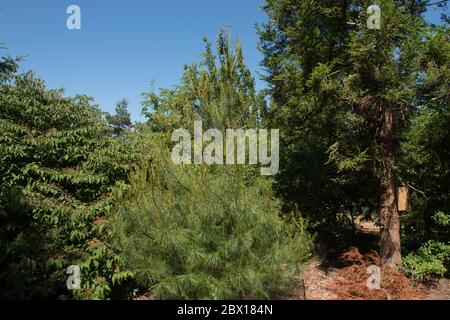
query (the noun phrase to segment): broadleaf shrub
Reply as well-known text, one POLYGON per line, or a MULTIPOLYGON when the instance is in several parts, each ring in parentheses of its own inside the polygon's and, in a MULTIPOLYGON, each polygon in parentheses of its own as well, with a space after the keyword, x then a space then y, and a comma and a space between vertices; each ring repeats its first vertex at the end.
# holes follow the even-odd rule
POLYGON ((132 152, 130 144, 111 137, 108 125, 102 119, 102 113, 87 96, 63 97, 63 90, 46 90, 45 83, 30 72, 22 74, 17 73, 18 66, 14 60, 4 59, 0 63, 0 288, 0 299, 12 299, 60 298, 72 295, 66 287, 66 268, 71 265, 80 265, 82 278, 82 290, 74 291, 74 298, 108 298, 112 285, 112 276, 120 280, 120 261, 108 241, 105 218, 113 205, 111 193, 113 187, 124 184, 137 156, 132 152))
POLYGON ((403 258, 401 267, 403 271, 417 281, 424 281, 446 276, 449 272, 450 268, 450 244, 448 234, 448 226, 450 219, 450 215, 441 211, 436 211, 431 217, 431 219, 434 223, 434 231, 433 238, 425 242, 414 252, 409 253, 407 256, 403 258))
POLYGON ((450 244, 442 242, 430 240, 420 247, 416 253, 411 253, 402 259, 402 267, 405 273, 417 281, 423 281, 432 279, 434 277, 442 277, 448 272, 450 263, 450 244))

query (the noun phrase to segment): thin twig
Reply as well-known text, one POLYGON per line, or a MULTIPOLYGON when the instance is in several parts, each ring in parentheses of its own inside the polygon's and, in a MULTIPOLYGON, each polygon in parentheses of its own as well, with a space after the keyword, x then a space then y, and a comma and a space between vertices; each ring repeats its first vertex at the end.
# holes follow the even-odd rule
POLYGON ((414 190, 420 193, 426 198, 427 198, 426 194, 422 191, 414 187, 410 184, 408 184, 409 187, 414 190))

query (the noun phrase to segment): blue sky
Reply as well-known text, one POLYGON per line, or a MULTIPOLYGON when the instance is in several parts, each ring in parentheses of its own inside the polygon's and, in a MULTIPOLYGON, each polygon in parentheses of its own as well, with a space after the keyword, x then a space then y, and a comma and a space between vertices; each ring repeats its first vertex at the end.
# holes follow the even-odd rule
MULTIPOLYGON (((130 110, 134 120, 140 120, 141 102, 141 92, 152 90, 151 81, 154 81, 154 89, 170 86, 177 83, 181 76, 184 64, 198 62, 203 48, 202 36, 206 36, 213 42, 219 30, 225 26, 231 27, 232 34, 242 41, 246 61, 256 79, 262 57, 256 48, 258 39, 255 30, 255 23, 265 22, 266 17, 261 8, 265 0, 62 0, 0 0, 0 5, 4 10, 0 12, 0 41, 6 44, 7 50, 0 51, 0 55, 19 55, 26 56, 26 61, 21 66, 23 70, 33 69, 44 80, 49 88, 65 88, 69 96, 80 93, 94 97, 103 110, 113 112, 117 101, 124 97, 130 100, 130 110), (66 25, 67 16, 66 8, 74 3, 81 8, 82 18, 82 30, 67 30, 66 25)), ((431 20, 437 22, 440 14, 436 11, 430 14, 431 20)), ((257 79, 257 89, 264 87, 264 83, 257 79)))
MULTIPOLYGON (((154 88, 167 87, 177 83, 182 74, 184 64, 199 61, 203 46, 202 37, 206 36, 213 42, 219 29, 230 25, 233 36, 239 38, 243 44, 246 61, 251 70, 257 71, 261 56, 256 48, 258 38, 255 31, 255 23, 265 21, 265 14, 261 11, 264 0, 60 0, 0 0, 0 4, 4 9, 0 14, 0 41, 6 44, 7 50, 0 51, 0 55, 26 55, 26 61, 20 65, 23 70, 33 69, 44 80, 49 88, 65 88, 69 95, 81 93, 94 97, 103 110, 113 112, 117 101, 124 97, 130 100, 130 110, 134 120, 139 119, 140 111, 141 92, 152 90, 150 83, 154 79, 154 88), (70 4, 77 4, 81 9, 82 30, 67 30, 66 25, 67 15, 66 10, 70 4)), ((262 83, 258 80, 258 87, 263 87, 262 83)))

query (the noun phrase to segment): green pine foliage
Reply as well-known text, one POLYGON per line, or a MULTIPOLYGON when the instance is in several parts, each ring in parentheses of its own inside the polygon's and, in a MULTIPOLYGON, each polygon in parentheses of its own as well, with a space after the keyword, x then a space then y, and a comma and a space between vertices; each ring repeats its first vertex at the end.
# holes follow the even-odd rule
POLYGON ((261 178, 247 181, 238 166, 176 166, 171 161, 167 147, 155 146, 150 165, 132 176, 130 190, 120 194, 120 205, 113 221, 113 231, 127 268, 132 271, 140 285, 149 290, 151 294, 160 299, 267 299, 273 293, 289 287, 298 274, 299 264, 307 259, 310 253, 310 239, 305 230, 306 224, 302 219, 290 224, 280 218, 279 204, 273 197, 269 181, 261 178))
POLYGON ((106 119, 110 125, 113 129, 113 133, 117 136, 119 136, 125 132, 126 130, 130 128, 132 124, 131 121, 131 115, 128 109, 129 101, 125 98, 117 102, 114 115, 106 114, 106 119))
POLYGON ((179 128, 190 128, 195 120, 202 120, 204 127, 221 129, 242 128, 250 127, 254 128, 259 125, 264 103, 256 93, 254 80, 244 61, 241 43, 232 41, 229 31, 222 29, 216 39, 215 54, 212 46, 205 37, 205 48, 200 63, 185 66, 184 71, 180 84, 171 89, 162 89, 158 94, 154 92, 143 93, 143 112, 149 120, 148 125, 154 131, 172 131, 179 128))
POLYGON ((109 236, 105 226, 105 217, 113 204, 110 195, 113 186, 126 180, 127 174, 136 157, 128 146, 116 140, 109 135, 110 130, 106 122, 100 120, 102 114, 91 102, 90 98, 83 96, 71 98, 63 97, 63 90, 46 90, 44 83, 30 72, 17 74, 17 65, 12 59, 4 59, 0 64, 0 234, 0 298, 40 298, 70 295, 66 287, 66 268, 71 265, 81 265, 83 290, 75 292, 77 297, 106 298, 111 288, 111 279, 118 271, 119 260, 107 241, 109 236))
POLYGON ((254 127, 258 124, 259 108, 262 104, 255 96, 254 81, 244 63, 240 45, 233 46, 229 34, 222 30, 217 39, 217 56, 208 43, 199 69, 195 64, 186 68, 181 84, 174 90, 162 90, 159 95, 153 93, 145 94, 144 106, 149 120, 141 132, 148 135, 148 141, 161 141, 146 149, 150 152, 151 164, 145 165, 132 176, 130 191, 118 195, 118 212, 114 216, 112 228, 127 268, 132 271, 140 285, 159 299, 225 299, 250 298, 267 299, 275 292, 288 288, 298 274, 300 264, 310 256, 311 244, 303 219, 290 223, 281 218, 280 203, 273 197, 270 180, 259 176, 254 167, 240 166, 174 165, 170 158, 170 148, 169 137, 172 130, 181 127, 191 129, 195 120, 203 120, 203 127, 220 129, 254 127))

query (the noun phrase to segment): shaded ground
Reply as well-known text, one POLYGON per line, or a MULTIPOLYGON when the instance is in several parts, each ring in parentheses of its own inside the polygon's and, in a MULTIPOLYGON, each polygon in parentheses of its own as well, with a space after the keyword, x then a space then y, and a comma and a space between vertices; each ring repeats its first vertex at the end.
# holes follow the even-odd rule
POLYGON ((432 285, 427 296, 426 296, 425 300, 450 300, 450 279, 442 279, 437 282, 437 283, 432 285))
MULTIPOLYGON (((365 255, 360 254, 358 249, 347 251, 346 255, 351 252, 350 259, 343 259, 336 256, 320 258, 315 258, 305 265, 299 278, 304 284, 304 295, 298 295, 297 299, 320 300, 359 299, 366 297, 374 299, 395 299, 401 297, 405 299, 444 300, 450 300, 450 279, 442 279, 435 283, 418 286, 414 286, 410 285, 409 280, 398 273, 387 270, 383 272, 383 277, 387 276, 392 278, 387 280, 384 278, 385 287, 378 292, 371 292, 367 286, 366 281, 370 274, 365 275, 366 266, 373 263, 364 260, 364 256, 371 258, 371 254, 365 255), (352 294, 350 291, 355 288, 359 290, 358 294, 352 294)), ((358 243, 368 244, 372 241, 378 239, 379 229, 373 222, 358 220, 356 223, 356 238, 358 243)), ((378 259, 372 255, 372 258, 378 259)))
POLYGON ((335 269, 329 268, 323 268, 321 262, 316 258, 306 265, 302 272, 302 276, 305 282, 306 300, 336 300, 337 296, 332 290, 328 289, 335 281, 338 277, 335 269))
MULTIPOLYGON (((341 267, 334 267, 327 261, 320 262, 318 258, 311 261, 304 267, 301 278, 303 278, 305 284, 306 300, 339 300, 336 290, 330 288, 343 280, 340 274, 341 267)), ((450 300, 450 279, 442 279, 435 283, 429 285, 423 289, 425 289, 425 296, 419 299, 426 300, 450 300)), ((303 300, 303 296, 298 296, 297 299, 303 300)), ((413 299, 418 299, 418 297, 413 299)))

